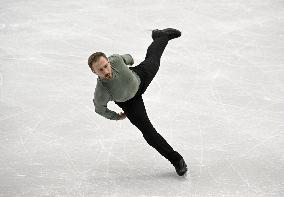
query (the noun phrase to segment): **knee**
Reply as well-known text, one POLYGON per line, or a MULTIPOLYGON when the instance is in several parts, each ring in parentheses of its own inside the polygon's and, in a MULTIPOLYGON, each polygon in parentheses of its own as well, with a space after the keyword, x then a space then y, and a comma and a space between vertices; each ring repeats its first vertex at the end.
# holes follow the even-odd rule
POLYGON ((148 65, 155 66, 159 66, 160 64, 161 57, 158 56, 154 54, 146 54, 145 60, 144 60, 148 65))
POLYGON ((151 131, 153 132, 147 132, 143 133, 143 136, 147 143, 152 146, 156 143, 156 136, 155 138, 156 134, 155 136, 156 131, 151 131))
POLYGON ((153 139, 157 134, 157 131, 156 130, 151 123, 147 123, 149 124, 144 124, 142 129, 141 131, 143 135, 143 137, 147 140, 153 139))

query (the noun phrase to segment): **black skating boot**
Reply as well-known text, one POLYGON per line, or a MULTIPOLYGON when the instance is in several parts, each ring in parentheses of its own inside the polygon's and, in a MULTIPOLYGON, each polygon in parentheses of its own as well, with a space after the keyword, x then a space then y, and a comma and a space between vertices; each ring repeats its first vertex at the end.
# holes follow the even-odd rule
POLYGON ((187 171, 187 166, 183 158, 174 165, 176 172, 179 176, 183 176, 187 171))
POLYGON ((162 36, 167 36, 168 40, 169 40, 180 37, 181 36, 181 32, 179 30, 172 28, 168 28, 161 30, 157 29, 153 30, 152 33, 152 39, 154 40, 159 37, 162 36))

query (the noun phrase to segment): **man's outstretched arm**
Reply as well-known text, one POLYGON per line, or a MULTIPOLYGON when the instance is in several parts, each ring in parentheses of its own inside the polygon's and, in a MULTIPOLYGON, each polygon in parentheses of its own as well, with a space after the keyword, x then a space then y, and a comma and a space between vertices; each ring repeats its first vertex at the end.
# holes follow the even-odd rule
POLYGON ((129 54, 125 54, 120 56, 122 57, 125 64, 128 65, 133 65, 134 64, 134 60, 132 56, 129 54))

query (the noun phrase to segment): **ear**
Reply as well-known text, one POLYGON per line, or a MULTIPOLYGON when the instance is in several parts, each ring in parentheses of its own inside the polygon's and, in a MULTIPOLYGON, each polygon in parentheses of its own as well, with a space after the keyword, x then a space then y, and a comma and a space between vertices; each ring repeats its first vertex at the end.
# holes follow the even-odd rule
POLYGON ((91 66, 91 71, 96 74, 94 67, 94 65, 91 66))

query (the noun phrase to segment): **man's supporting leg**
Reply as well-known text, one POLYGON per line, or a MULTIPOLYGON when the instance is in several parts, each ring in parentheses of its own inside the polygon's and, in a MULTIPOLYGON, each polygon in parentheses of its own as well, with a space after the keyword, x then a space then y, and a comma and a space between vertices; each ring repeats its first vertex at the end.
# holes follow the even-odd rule
POLYGON ((122 108, 125 113, 125 114, 132 124, 136 126, 142 133, 144 138, 147 142, 148 144, 154 148, 163 156, 170 161, 173 165, 183 157, 177 152, 173 150, 173 149, 167 142, 156 130, 151 123, 147 115, 146 111, 142 97, 142 95, 136 95, 136 96, 129 100, 125 102, 115 102, 118 106, 122 108))

